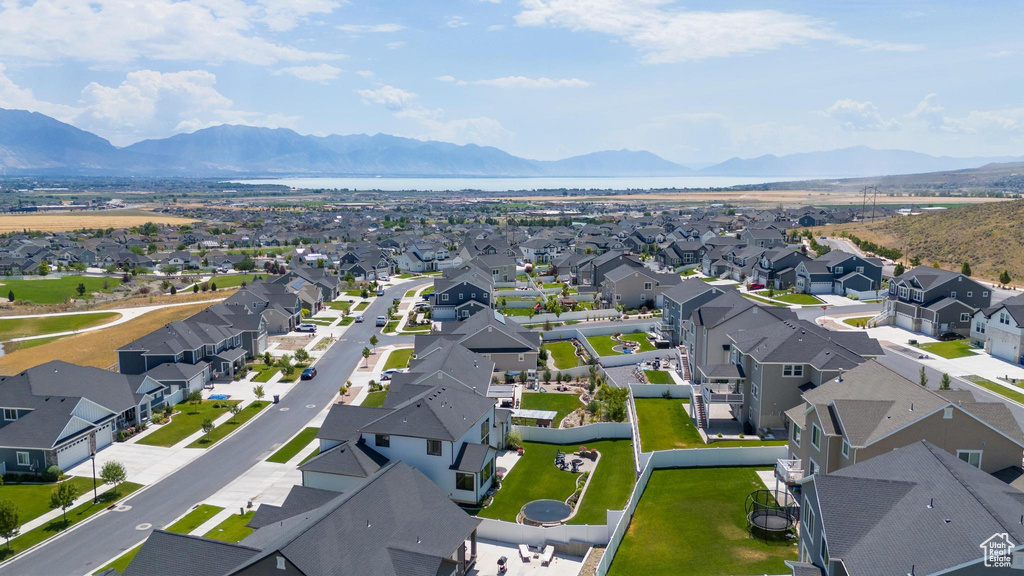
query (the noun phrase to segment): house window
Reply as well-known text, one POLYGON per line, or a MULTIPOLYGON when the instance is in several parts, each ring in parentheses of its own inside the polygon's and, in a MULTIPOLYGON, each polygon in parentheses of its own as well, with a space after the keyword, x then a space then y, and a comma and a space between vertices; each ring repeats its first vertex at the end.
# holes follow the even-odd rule
POLYGON ((847 440, 844 439, 842 445, 842 454, 845 458, 849 458, 850 446, 847 440))
POLYGON ((446 293, 441 295, 441 300, 446 302, 447 301, 449 300, 449 295, 446 293))
POLYGON ((950 298, 956 298, 956 291, 951 291, 950 296, 950 298))
POLYGON ((899 297, 905 299, 907 298, 909 294, 909 290, 908 288, 904 286, 900 286, 899 289, 899 297))
POLYGON ((480 435, 481 439, 480 444, 489 444, 489 433, 491 428, 489 418, 488 418, 481 424, 480 435))
POLYGON ((970 317, 969 313, 961 313, 960 318, 960 322, 968 322, 970 321, 970 317))
POLYGON ((804 525, 808 537, 813 539, 815 526, 815 514, 814 509, 808 506, 807 498, 805 498, 804 506, 802 508, 805 514, 804 525))
POLYGON ((474 478, 473 474, 463 473, 456 473, 456 490, 473 491, 474 489, 474 478))
POLYGON ((919 302, 923 302, 923 292, 918 290, 914 290, 913 293, 913 300, 919 302))
POLYGON ((1004 312, 1000 312, 999 317, 999 322, 1000 324, 1009 325, 1010 323, 1010 316, 1008 313, 1004 312))
POLYGON ((17 420, 18 416, 17 409, 4 408, 3 412, 3 416, 5 421, 13 421, 17 420))
POLYGON ((650 282, 645 282, 644 285, 644 290, 648 290, 652 289, 652 283, 650 282))
POLYGON ((461 301, 462 299, 463 301, 464 295, 463 293, 459 293, 458 295, 458 299, 461 301))
POLYGON ((800 446, 800 442, 802 430, 799 424, 793 423, 793 433, 792 438, 794 445, 798 447, 800 446))
POLYGON ((976 326, 975 331, 981 334, 984 334, 986 326, 984 322, 980 321, 975 324, 977 325, 976 326))
POLYGON ((29 452, 16 451, 16 457, 18 466, 26 466, 24 467, 30 466, 30 456, 29 452))
POLYGON ((826 572, 828 570, 829 556, 827 547, 827 543, 823 533, 821 541, 821 547, 820 551, 823 564, 826 568, 826 572))
POLYGON ((837 274, 843 274, 844 268, 841 266, 837 266, 836 268, 835 266, 834 273, 837 274))
POLYGON ((375 446, 382 447, 390 447, 390 436, 385 434, 375 434, 375 446))
POLYGON ((490 460, 484 467, 481 473, 481 487, 490 479, 493 474, 494 468, 494 460, 490 460))
POLYGON ((987 291, 983 291, 982 294, 983 297, 987 297, 989 296, 989 292, 987 291))
POLYGON ((943 414, 943 419, 952 419, 953 415, 953 409, 952 407, 948 407, 944 409, 943 414))
POLYGON ((811 440, 812 444, 815 448, 820 450, 821 429, 815 424, 812 424, 812 433, 811 440))
POLYGON ((811 459, 809 459, 809 475, 813 475, 812 476, 816 474, 819 468, 815 461, 811 459))
POLYGON ((957 457, 962 460, 975 467, 980 469, 980 467, 982 456, 982 451, 968 450, 957 450, 957 457))
POLYGON ((783 376, 788 377, 803 377, 803 365, 783 365, 783 376))
POLYGON ((520 362, 524 362, 525 358, 524 359, 524 354, 519 354, 518 357, 518 361, 520 362))
POLYGON ((442 453, 442 442, 439 440, 431 440, 427 439, 427 454, 434 456, 440 456, 442 453))
POLYGON ((970 298, 973 296, 973 292, 969 291, 967 293, 967 297, 970 298))
POLYGON ((751 394, 754 399, 758 399, 758 388, 757 384, 751 383, 751 394))

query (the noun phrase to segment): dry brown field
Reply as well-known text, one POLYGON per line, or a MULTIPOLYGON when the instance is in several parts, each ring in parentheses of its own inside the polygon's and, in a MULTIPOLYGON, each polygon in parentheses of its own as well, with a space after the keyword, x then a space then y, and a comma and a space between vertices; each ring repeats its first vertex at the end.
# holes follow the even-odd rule
POLYGON ((164 224, 182 225, 192 223, 194 220, 166 214, 137 209, 127 210, 80 211, 9 214, 0 215, 0 233, 15 232, 26 230, 50 232, 59 232, 85 228, 96 229, 133 227, 149 222, 164 224))

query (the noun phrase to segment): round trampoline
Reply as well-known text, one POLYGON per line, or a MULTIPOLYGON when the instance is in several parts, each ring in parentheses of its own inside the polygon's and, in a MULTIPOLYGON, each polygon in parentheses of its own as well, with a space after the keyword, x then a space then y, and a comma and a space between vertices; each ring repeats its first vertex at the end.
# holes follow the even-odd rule
POLYGON ((519 515, 519 519, 521 523, 534 526, 550 526, 559 525, 572 514, 572 508, 564 502, 556 500, 545 499, 531 502, 523 506, 519 515))
POLYGON ((748 495, 745 506, 748 523, 748 527, 755 536, 760 536, 765 539, 784 539, 796 522, 796 504, 794 499, 787 491, 759 490, 748 495))

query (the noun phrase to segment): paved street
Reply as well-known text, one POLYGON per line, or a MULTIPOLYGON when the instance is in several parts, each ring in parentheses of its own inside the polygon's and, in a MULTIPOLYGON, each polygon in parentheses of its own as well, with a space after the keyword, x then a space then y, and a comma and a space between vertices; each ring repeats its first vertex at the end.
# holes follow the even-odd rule
MULTIPOLYGON (((0 575, 57 576, 90 574, 115 556, 139 543, 151 532, 153 528, 137 529, 141 525, 162 526, 183 514, 193 505, 206 499, 270 455, 275 448, 300 430, 337 395, 339 387, 362 359, 361 352, 372 334, 379 330, 372 321, 351 325, 342 338, 317 363, 319 375, 315 380, 302 382, 266 413, 250 423, 241 434, 236 434, 221 442, 174 474, 134 495, 125 502, 131 508, 122 512, 108 512, 65 534, 45 547, 20 556, 0 567, 0 575)), ((377 298, 363 314, 370 319, 385 313, 393 298, 403 296, 414 284, 404 283, 388 289, 384 297, 377 298)), ((393 337, 378 335, 381 345, 404 343, 412 344, 413 336, 393 337)))

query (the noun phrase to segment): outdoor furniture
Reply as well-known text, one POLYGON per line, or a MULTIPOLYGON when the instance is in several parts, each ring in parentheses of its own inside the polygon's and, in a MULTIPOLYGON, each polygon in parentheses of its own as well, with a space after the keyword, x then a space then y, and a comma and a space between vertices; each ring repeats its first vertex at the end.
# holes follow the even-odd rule
POLYGON ((583 459, 573 459, 571 463, 572 469, 572 473, 578 473, 580 467, 583 463, 583 459))
POLYGON ((497 560, 498 570, 498 574, 503 574, 507 572, 507 557, 502 556, 497 560))
POLYGON ((550 564, 553 559, 555 551, 553 545, 547 545, 543 550, 541 557, 541 562, 542 566, 546 566, 550 564))
POLYGON ((531 562, 531 553, 528 546, 522 544, 518 546, 519 554, 523 562, 531 562))

